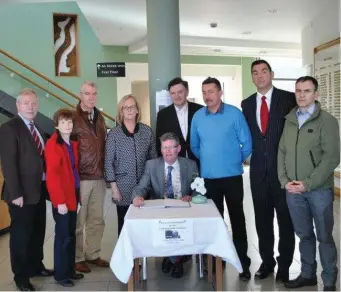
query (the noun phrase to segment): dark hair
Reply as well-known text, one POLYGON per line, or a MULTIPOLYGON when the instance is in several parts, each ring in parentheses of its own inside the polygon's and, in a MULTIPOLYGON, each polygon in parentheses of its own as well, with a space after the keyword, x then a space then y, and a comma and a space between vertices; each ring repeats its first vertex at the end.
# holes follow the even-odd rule
POLYGON ((168 133, 164 133, 160 138, 160 141, 161 143, 169 140, 174 140, 179 146, 180 142, 179 138, 175 133, 171 132, 166 132, 168 133))
POLYGON ((252 73, 253 68, 255 65, 264 64, 267 66, 269 71, 272 72, 272 69, 270 65, 266 60, 260 59, 258 60, 257 60, 253 62, 252 61, 251 68, 251 73, 252 73))
POLYGON ((202 84, 202 85, 211 84, 215 84, 219 91, 221 91, 222 87, 221 89, 221 84, 219 80, 213 77, 209 77, 203 81, 202 84))
POLYGON ((169 92, 171 87, 176 85, 181 84, 188 90, 189 89, 188 86, 188 82, 184 80, 180 77, 177 77, 173 79, 168 83, 168 90, 169 92))
POLYGON ((56 112, 55 113, 53 117, 54 126, 57 127, 60 120, 64 119, 67 120, 72 120, 74 123, 75 118, 75 114, 74 110, 69 109, 65 108, 61 108, 63 109, 60 109, 56 112))
POLYGON ((299 78, 298 78, 295 83, 296 84, 300 82, 302 82, 311 81, 313 84, 315 88, 315 91, 319 90, 318 89, 318 82, 314 77, 310 76, 303 76, 299 78))

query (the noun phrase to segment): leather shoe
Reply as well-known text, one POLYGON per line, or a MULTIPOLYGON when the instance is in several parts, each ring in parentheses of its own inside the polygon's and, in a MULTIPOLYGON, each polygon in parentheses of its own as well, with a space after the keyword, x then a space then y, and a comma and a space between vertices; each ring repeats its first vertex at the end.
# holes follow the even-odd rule
POLYGON ((285 283, 289 281, 289 271, 287 270, 282 269, 278 269, 276 276, 276 282, 279 283, 285 283))
POLYGON ((64 279, 66 280, 57 281, 57 283, 65 287, 72 287, 74 286, 74 282, 69 279, 64 279))
POLYGON ((79 280, 84 278, 84 275, 80 273, 76 273, 72 274, 69 278, 73 280, 79 280))
POLYGON ((162 269, 163 273, 169 273, 172 269, 173 268, 173 264, 169 258, 167 257, 166 256, 163 260, 162 265, 162 269))
POLYGON ((317 279, 316 277, 307 279, 302 277, 300 274, 296 279, 288 281, 289 282, 284 283, 284 286, 287 288, 291 289, 298 288, 306 286, 313 286, 317 285, 317 279))
POLYGON ((178 262, 174 264, 173 267, 171 271, 171 277, 174 278, 180 278, 182 277, 184 272, 183 265, 181 262, 178 262))
POLYGON ((21 291, 35 291, 35 289, 31 283, 29 282, 27 283, 16 283, 17 288, 21 291))
POLYGON ((336 286, 324 286, 323 291, 336 291, 336 286))
POLYGON ((87 262, 95 265, 99 267, 105 267, 105 268, 109 267, 109 263, 108 262, 104 260, 99 257, 93 260, 87 260, 87 262))
POLYGON ((54 275, 54 271, 53 270, 44 268, 44 269, 41 270, 36 273, 36 276, 45 277, 49 277, 54 275))
POLYGON ((84 261, 80 262, 79 262, 75 264, 75 270, 82 273, 90 273, 91 271, 86 262, 84 261))
POLYGON ((239 275, 240 280, 245 281, 249 281, 251 277, 251 274, 249 270, 246 270, 241 273, 239 275))
POLYGON ((266 265, 262 263, 260 267, 256 273, 254 277, 256 280, 260 280, 266 278, 272 273, 274 272, 274 268, 273 267, 269 267, 266 265))

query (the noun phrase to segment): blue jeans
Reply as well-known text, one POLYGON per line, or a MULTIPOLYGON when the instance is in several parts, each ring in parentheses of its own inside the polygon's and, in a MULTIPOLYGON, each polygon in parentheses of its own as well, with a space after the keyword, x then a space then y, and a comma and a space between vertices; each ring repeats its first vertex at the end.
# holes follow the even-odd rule
POLYGON ((324 286, 331 286, 335 285, 338 271, 337 266, 337 252, 334 240, 332 234, 334 222, 333 211, 333 204, 334 194, 332 189, 317 189, 310 192, 306 192, 302 194, 293 194, 287 193, 286 197, 289 210, 292 220, 295 232, 300 239, 299 245, 301 257, 301 276, 308 279, 316 277, 316 271, 317 265, 315 257, 316 253, 316 237, 319 244, 319 252, 323 270, 321 274, 324 286), (316 228, 316 236, 315 238, 313 220, 316 228))

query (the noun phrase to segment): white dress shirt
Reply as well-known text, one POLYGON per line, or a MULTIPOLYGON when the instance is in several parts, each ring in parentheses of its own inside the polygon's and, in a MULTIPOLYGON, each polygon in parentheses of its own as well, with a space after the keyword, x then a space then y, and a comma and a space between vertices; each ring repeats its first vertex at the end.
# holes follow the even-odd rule
POLYGON ((273 87, 265 94, 264 95, 258 92, 257 91, 257 96, 256 98, 257 102, 256 113, 257 123, 259 127, 260 130, 262 130, 261 125, 260 113, 262 101, 262 97, 265 96, 266 98, 266 100, 265 100, 267 104, 269 112, 270 113, 271 98, 272 96, 273 91, 273 87))
POLYGON ((186 101, 186 103, 182 108, 178 108, 178 107, 174 105, 181 130, 183 136, 185 141, 186 141, 188 130, 188 104, 186 101))
POLYGON ((172 178, 172 185, 174 196, 175 198, 179 198, 182 196, 181 192, 181 188, 180 169, 180 165, 177 159, 172 165, 168 164, 165 160, 165 183, 166 183, 168 172, 168 166, 173 166, 173 168, 171 172, 172 178))

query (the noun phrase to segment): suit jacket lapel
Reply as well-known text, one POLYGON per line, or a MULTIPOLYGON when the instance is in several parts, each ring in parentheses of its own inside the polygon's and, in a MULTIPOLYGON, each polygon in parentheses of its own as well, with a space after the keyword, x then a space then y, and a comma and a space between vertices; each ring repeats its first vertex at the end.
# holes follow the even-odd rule
POLYGON ((156 170, 158 179, 159 187, 160 192, 159 192, 161 197, 159 198, 163 199, 164 198, 165 190, 165 176, 164 163, 165 165, 163 158, 160 158, 157 163, 157 165, 156 170))
POLYGON ((252 95, 250 99, 251 105, 251 121, 255 126, 258 131, 259 135, 261 132, 261 131, 258 124, 257 119, 257 93, 256 93, 252 95))
POLYGON ((182 136, 184 140, 186 138, 184 137, 183 136, 180 125, 176 111, 174 103, 171 108, 172 108, 171 114, 172 114, 171 118, 174 122, 174 126, 176 127, 177 131, 177 133, 174 133, 178 135, 181 140, 181 138, 182 136))
POLYGON ((274 124, 274 120, 276 117, 278 113, 278 108, 280 99, 277 94, 277 90, 274 86, 273 91, 273 93, 272 93, 270 109, 269 115, 268 130, 267 132, 269 132, 270 127, 274 124))
POLYGON ((17 116, 18 124, 20 128, 20 131, 26 135, 27 137, 28 142, 30 143, 32 147, 35 151, 40 158, 40 155, 38 151, 38 148, 36 144, 30 131, 25 123, 21 118, 20 116, 17 116))
POLYGON ((187 173, 188 175, 188 169, 187 165, 184 161, 183 159, 178 158, 180 168, 180 172, 181 190, 181 195, 184 196, 189 195, 185 193, 187 192, 187 186, 189 185, 188 180, 187 173))
POLYGON ((189 141, 190 137, 190 132, 191 122, 193 117, 195 113, 194 109, 193 104, 192 102, 188 102, 188 119, 187 136, 186 141, 189 141))

